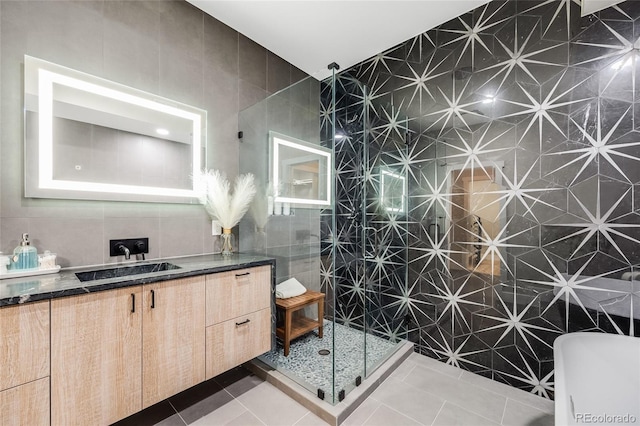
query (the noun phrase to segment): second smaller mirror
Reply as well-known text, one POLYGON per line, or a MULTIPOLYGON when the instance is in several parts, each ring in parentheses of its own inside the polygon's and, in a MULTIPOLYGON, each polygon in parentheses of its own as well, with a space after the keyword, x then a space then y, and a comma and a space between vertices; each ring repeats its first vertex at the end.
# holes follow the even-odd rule
POLYGON ((331 150, 311 143, 274 132, 269 132, 270 152, 270 180, 273 187, 276 202, 290 203, 301 205, 309 205, 326 206, 331 204, 331 177, 330 173, 332 165, 331 156, 331 150))
POLYGON ((397 173, 385 169, 381 169, 381 178, 380 203, 388 212, 399 213, 405 213, 406 187, 405 177, 397 173))

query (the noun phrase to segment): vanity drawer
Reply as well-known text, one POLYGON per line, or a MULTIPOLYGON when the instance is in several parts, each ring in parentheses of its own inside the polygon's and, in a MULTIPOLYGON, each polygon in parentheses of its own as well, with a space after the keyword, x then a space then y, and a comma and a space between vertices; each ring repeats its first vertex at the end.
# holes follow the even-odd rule
POLYGON ((206 380, 210 379, 228 370, 271 350, 271 310, 268 308, 211 326, 206 328, 206 380))
POLYGON ((262 266, 257 267, 230 271, 209 275, 206 278, 206 326, 212 325, 263 309, 271 307, 271 266, 262 266))

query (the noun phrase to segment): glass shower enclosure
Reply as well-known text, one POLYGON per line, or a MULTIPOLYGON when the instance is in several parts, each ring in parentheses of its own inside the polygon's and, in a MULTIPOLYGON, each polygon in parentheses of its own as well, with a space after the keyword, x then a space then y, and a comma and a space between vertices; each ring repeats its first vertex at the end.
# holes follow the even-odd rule
MULTIPOLYGON (((265 255, 276 258, 276 284, 294 278, 309 290, 324 293, 323 336, 315 329, 291 341, 289 354, 285 357, 282 341, 274 342, 272 350, 260 358, 268 366, 279 371, 325 401, 335 405, 393 354, 407 332, 407 307, 403 300, 403 292, 406 287, 407 243, 407 170, 398 166, 390 154, 405 146, 405 130, 390 133, 371 125, 369 114, 375 107, 369 100, 366 87, 348 75, 335 75, 321 82, 309 76, 244 110, 239 115, 239 129, 242 133, 240 148, 240 173, 254 173, 259 190, 250 211, 239 225, 239 248, 241 252, 265 255), (305 146, 316 146, 330 151, 331 165, 330 172, 331 203, 327 205, 300 203, 278 203, 274 197, 283 191, 281 181, 277 188, 273 185, 274 154, 268 137, 275 134, 305 146)), ((315 185, 318 169, 309 168, 309 157, 287 158, 298 165, 299 175, 290 177, 289 188, 295 187, 304 192, 315 185)), ((292 321, 318 318, 318 310, 314 304, 299 311, 292 321)), ((282 326, 282 313, 276 310, 274 320, 277 326, 282 326)))

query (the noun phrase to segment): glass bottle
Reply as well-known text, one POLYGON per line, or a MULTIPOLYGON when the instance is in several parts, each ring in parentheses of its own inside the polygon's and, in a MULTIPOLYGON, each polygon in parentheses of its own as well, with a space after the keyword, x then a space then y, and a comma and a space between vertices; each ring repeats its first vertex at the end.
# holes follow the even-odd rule
POLYGON ((224 256, 228 256, 233 254, 235 243, 235 237, 231 229, 227 228, 223 228, 223 232, 221 236, 222 238, 222 243, 221 254, 224 256))
POLYGON ((32 269, 38 268, 38 260, 37 249, 30 245, 29 236, 27 233, 22 233, 22 240, 19 245, 14 250, 11 265, 11 269, 15 270, 32 269))

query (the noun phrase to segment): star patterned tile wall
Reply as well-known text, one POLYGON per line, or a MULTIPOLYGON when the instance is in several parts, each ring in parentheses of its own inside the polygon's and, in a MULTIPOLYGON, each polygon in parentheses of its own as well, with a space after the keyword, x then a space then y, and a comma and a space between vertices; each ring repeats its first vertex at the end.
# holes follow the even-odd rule
POLYGON ((341 323, 392 339, 407 338, 415 343, 417 352, 548 398, 553 398, 553 341, 564 332, 594 331, 640 336, 640 24, 640 2, 630 0, 582 19, 578 0, 493 1, 338 74, 335 105, 331 102, 331 81, 323 82, 321 114, 322 138, 326 146, 332 146, 332 113, 336 115, 336 161, 336 205, 322 214, 323 290, 329 294, 328 313, 341 323))

